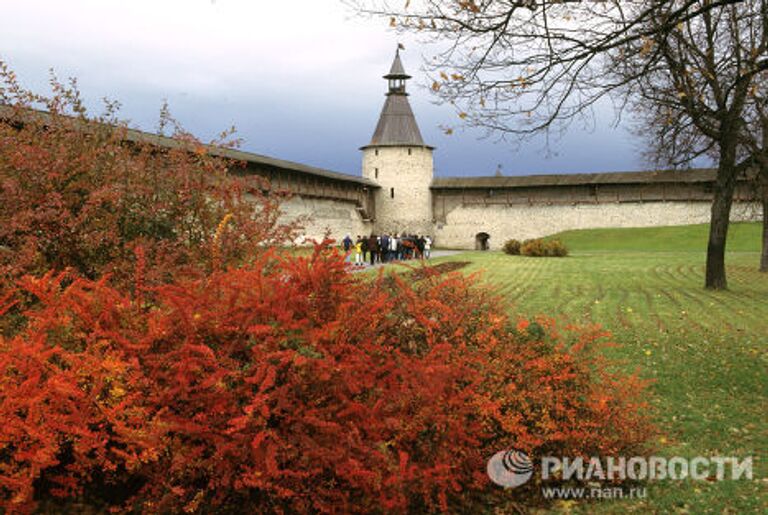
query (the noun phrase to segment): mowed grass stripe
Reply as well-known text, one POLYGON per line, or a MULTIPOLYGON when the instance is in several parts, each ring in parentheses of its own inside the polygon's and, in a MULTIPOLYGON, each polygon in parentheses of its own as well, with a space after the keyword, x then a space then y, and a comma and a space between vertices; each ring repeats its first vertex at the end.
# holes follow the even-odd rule
MULTIPOLYGON (((758 456, 754 471, 757 478, 765 478, 768 473, 765 458, 768 442, 764 413, 768 410, 768 275, 758 273, 760 224, 737 224, 731 232, 727 260, 730 291, 714 292, 703 290, 706 240, 706 229, 701 226, 643 229, 579 231, 561 235, 573 253, 565 259, 512 257, 497 252, 460 254, 450 259, 472 261, 465 271, 486 269, 482 280, 493 285, 508 300, 512 313, 527 316, 543 314, 579 323, 598 323, 610 330, 620 345, 605 352, 621 360, 629 372, 639 367, 642 375, 654 379, 651 392, 663 438, 656 453, 667 456, 758 456)), ((649 482, 649 497, 644 500, 569 504, 566 508, 581 512, 724 513, 763 513, 768 511, 765 481, 730 482, 649 482)))

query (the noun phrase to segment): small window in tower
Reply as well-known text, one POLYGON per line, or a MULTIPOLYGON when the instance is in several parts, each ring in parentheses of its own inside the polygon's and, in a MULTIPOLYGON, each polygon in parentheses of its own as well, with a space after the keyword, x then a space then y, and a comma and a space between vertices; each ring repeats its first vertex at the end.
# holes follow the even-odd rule
POLYGON ((379 175, 379 169, 377 168, 375 168, 375 178, 378 179, 379 175))
POLYGON ((412 149, 410 148, 408 148, 408 154, 409 156, 412 155, 412 149))
POLYGON ((391 198, 394 198, 394 188, 391 188, 390 190, 390 194, 391 198))
POLYGON ((379 154, 379 150, 377 149, 375 149, 375 155, 378 156, 379 154))

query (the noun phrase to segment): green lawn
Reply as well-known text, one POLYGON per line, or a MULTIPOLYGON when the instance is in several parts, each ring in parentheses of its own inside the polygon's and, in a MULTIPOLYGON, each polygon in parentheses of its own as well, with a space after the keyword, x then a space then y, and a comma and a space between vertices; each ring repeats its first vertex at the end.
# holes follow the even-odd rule
MULTIPOLYGON (((708 224, 659 228, 658 227, 623 229, 576 230, 563 232, 555 236, 563 241, 568 247, 580 252, 593 251, 607 251, 676 252, 689 251, 702 254, 706 248, 709 228, 708 224)), ((727 246, 729 251, 738 252, 759 252, 762 227, 759 223, 735 223, 730 226, 727 246)))
POLYGON ((666 435, 657 442, 660 456, 756 456, 754 482, 665 481, 648 483, 648 498, 640 501, 603 501, 587 504, 560 503, 559 508, 593 512, 768 513, 766 451, 768 447, 768 275, 757 272, 761 227, 757 224, 737 224, 732 227, 727 260, 730 291, 712 293, 703 289, 707 227, 701 226, 637 229, 569 231, 558 236, 572 249, 569 258, 540 258, 512 257, 499 252, 469 252, 433 261, 472 261, 466 272, 484 270, 484 280, 494 284, 510 303, 513 312, 525 315, 550 314, 574 322, 599 323, 612 331, 620 347, 610 351, 630 369, 640 368, 642 374, 655 380, 652 388, 653 402, 658 408, 658 423, 666 435))

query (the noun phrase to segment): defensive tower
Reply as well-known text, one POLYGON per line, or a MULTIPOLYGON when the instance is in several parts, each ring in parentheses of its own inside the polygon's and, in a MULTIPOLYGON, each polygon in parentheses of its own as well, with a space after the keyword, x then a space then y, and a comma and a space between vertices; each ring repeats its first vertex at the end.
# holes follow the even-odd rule
POLYGON ((377 183, 382 187, 377 191, 375 201, 376 211, 375 232, 431 234, 433 218, 430 187, 433 176, 433 147, 426 145, 423 140, 408 99, 405 82, 412 77, 405 73, 401 60, 398 47, 391 69, 383 78, 388 81, 388 90, 378 123, 369 144, 361 148, 363 152, 362 172, 364 177, 377 183))

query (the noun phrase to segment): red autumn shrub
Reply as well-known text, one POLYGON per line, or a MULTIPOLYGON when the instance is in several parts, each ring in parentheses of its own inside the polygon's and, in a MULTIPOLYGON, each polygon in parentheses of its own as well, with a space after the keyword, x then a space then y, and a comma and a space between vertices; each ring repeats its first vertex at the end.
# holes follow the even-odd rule
MULTIPOLYGON (((650 432, 644 413, 643 388, 638 378, 613 375, 593 347, 604 335, 595 329, 559 331, 549 320, 512 322, 494 296, 461 274, 430 276, 411 284, 400 278, 370 280, 346 271, 342 256, 318 246, 312 256, 281 258, 261 253, 252 265, 125 294, 106 283, 51 275, 20 282, 20 292, 38 299, 25 315, 25 329, 0 343, 0 506, 8 512, 31 510, 37 502, 84 502, 96 508, 156 512, 271 512, 469 511, 510 497, 489 483, 484 461, 497 451, 513 447, 532 454, 601 455, 639 452, 650 432)), ((532 489, 515 490, 515 502, 533 502, 532 489)), ((0 313, 13 309, 11 297, 0 302, 0 313)))
MULTIPOLYGON (((209 148, 181 129, 163 109, 160 123, 174 125, 174 136, 163 145, 131 131, 118 119, 116 104, 107 104, 105 114, 91 118, 84 108, 75 84, 67 87, 54 80, 52 97, 42 97, 22 88, 11 71, 0 60, 0 286, 7 286, 25 273, 42 274, 50 269, 61 270, 69 268, 92 280, 107 272, 113 274, 113 281, 124 282, 129 280, 135 267, 135 247, 141 244, 147 264, 145 281, 152 283, 164 282, 180 274, 205 272, 212 267, 243 262, 262 250, 264 243, 291 240, 295 227, 278 225, 278 198, 261 195, 262 179, 253 176, 236 179, 226 172, 239 164, 209 154, 209 148)), ((214 144, 227 146, 227 132, 214 144)))

